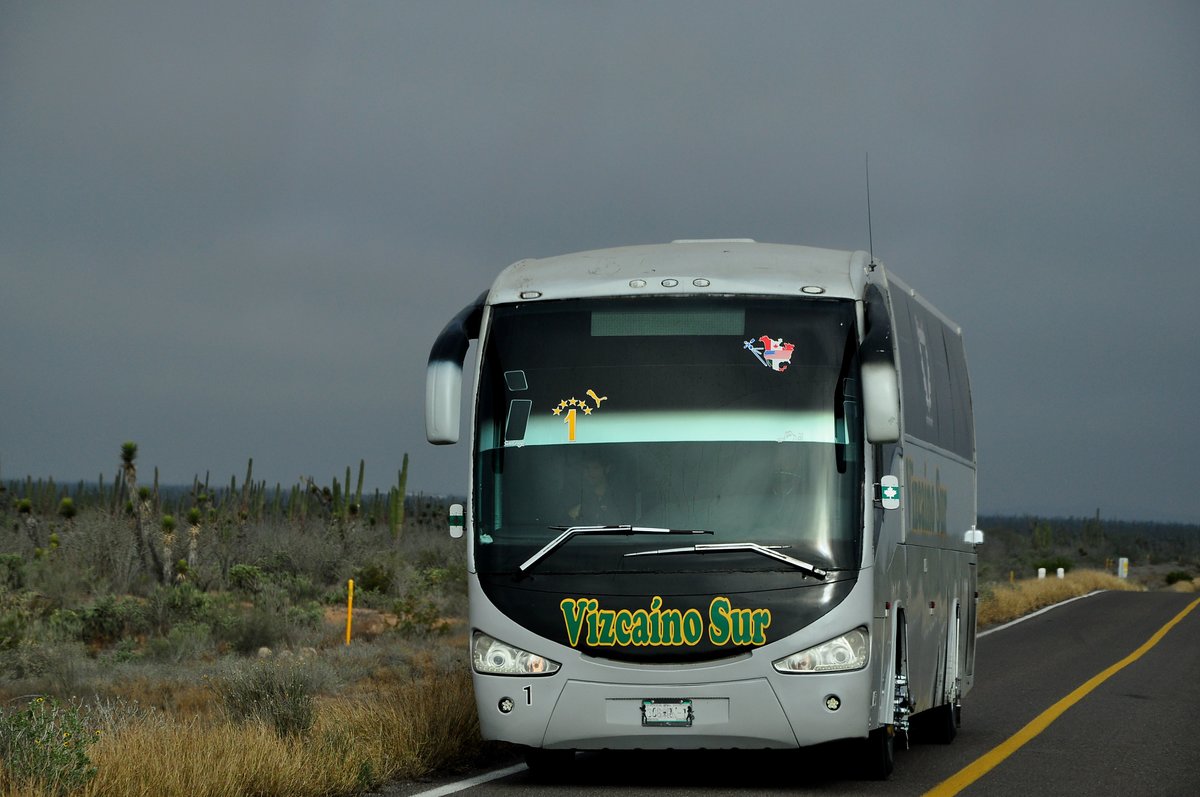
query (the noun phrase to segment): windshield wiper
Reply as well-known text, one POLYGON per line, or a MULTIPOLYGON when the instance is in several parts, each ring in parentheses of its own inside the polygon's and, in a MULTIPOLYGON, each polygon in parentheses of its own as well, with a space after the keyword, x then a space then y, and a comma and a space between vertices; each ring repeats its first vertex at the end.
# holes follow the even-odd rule
POLYGON ((624 557, 647 556, 692 553, 700 554, 736 551, 750 551, 783 562, 817 578, 822 580, 827 576, 829 571, 779 552, 779 549, 789 547, 780 545, 764 545, 752 542, 739 542, 735 543, 722 543, 700 544, 676 548, 625 553, 624 557))
POLYGON ((519 570, 525 572, 573 537, 579 535, 602 535, 625 536, 641 534, 686 534, 690 535, 703 534, 712 534, 712 531, 699 529, 675 529, 626 525, 554 526, 548 527, 554 530, 562 530, 561 534, 520 565, 519 570))

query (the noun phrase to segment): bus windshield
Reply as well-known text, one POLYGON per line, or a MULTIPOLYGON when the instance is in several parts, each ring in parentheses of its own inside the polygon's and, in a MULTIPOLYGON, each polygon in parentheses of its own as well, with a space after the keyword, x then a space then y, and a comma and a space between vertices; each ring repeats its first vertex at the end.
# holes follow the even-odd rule
POLYGON ((512 573, 569 527, 614 525, 699 531, 704 535, 579 534, 537 560, 537 573, 787 571, 790 565, 741 546, 714 551, 709 544, 754 543, 826 569, 856 569, 860 552, 862 478, 855 312, 849 301, 754 297, 657 298, 564 300, 493 307, 483 349, 475 437, 475 564, 480 573, 512 573), (702 549, 668 556, 646 553, 692 546, 702 549))

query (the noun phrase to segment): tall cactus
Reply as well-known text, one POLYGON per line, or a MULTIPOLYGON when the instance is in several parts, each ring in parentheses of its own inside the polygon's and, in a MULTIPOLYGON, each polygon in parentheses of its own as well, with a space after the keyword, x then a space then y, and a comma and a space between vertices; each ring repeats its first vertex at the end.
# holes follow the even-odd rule
POLYGON ((136 458, 139 449, 135 442, 127 441, 121 445, 121 455, 122 471, 128 499, 132 507, 136 553, 142 566, 157 578, 161 578, 163 571, 157 547, 151 543, 149 527, 153 493, 146 487, 139 488, 137 482, 136 458))
POLYGON ((144 568, 149 568, 149 563, 146 552, 147 542, 143 537, 138 493, 136 459, 138 450, 137 444, 132 441, 127 441, 121 445, 121 472, 124 480, 125 490, 133 513, 134 539, 137 556, 144 568))
POLYGON ((187 514, 189 543, 187 558, 188 573, 194 573, 198 563, 198 557, 199 539, 201 532, 200 524, 202 519, 202 513, 200 507, 194 506, 189 509, 187 514))
POLYGON ((406 452, 403 457, 402 466, 398 475, 398 486, 390 491, 389 522, 389 530, 393 540, 399 540, 404 522, 406 494, 406 486, 408 475, 409 458, 406 452))
POLYGON ((362 507, 362 497, 365 469, 365 460, 360 459, 355 498, 355 503, 361 513, 362 507))
POLYGON ((162 559, 160 564, 161 580, 166 585, 172 582, 173 569, 174 565, 173 554, 175 539, 176 520, 173 515, 163 515, 160 521, 161 529, 162 559))

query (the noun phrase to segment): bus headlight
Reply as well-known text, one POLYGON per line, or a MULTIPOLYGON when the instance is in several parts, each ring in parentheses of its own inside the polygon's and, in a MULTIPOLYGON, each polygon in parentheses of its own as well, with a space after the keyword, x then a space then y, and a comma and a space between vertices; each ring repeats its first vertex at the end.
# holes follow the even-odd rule
POLYGON ((473 635, 472 648, 472 661, 474 670, 479 673, 503 675, 534 676, 550 675, 558 671, 561 665, 553 661, 497 640, 482 632, 476 630, 473 635))
POLYGON ((860 669, 867 664, 869 645, 868 633, 865 627, 860 627, 828 641, 773 662, 774 669, 783 673, 813 673, 847 671, 860 669))

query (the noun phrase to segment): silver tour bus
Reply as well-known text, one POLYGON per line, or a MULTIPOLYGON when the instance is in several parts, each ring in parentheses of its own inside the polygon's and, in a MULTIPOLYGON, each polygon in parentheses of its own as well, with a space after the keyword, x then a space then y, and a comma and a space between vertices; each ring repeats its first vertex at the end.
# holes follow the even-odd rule
POLYGON ((737 239, 616 248, 517 262, 447 325, 432 347, 427 374, 426 434, 436 445, 458 442, 463 364, 470 340, 477 340, 468 504, 451 506, 451 534, 466 535, 474 689, 483 737, 525 745, 531 767, 561 767, 579 749, 797 748, 840 739, 860 739, 863 773, 883 779, 892 771, 895 737, 915 727, 946 743, 954 737, 973 678, 976 617, 976 463, 971 398, 960 329, 866 254, 737 239))

